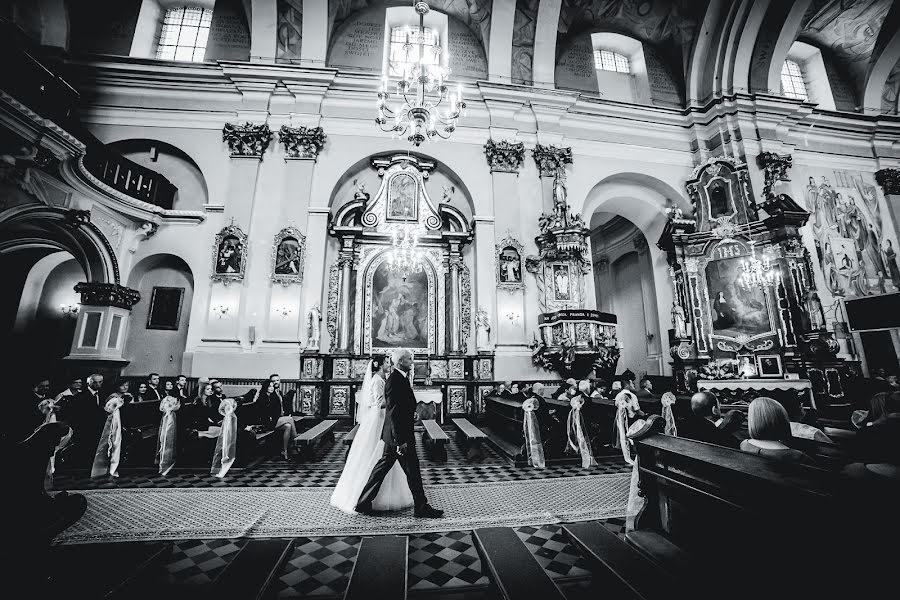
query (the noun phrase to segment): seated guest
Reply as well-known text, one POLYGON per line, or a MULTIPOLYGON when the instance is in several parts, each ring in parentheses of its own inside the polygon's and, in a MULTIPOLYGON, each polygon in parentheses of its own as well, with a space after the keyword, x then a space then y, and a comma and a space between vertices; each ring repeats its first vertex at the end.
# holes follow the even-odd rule
POLYGON ((44 378, 38 378, 32 386, 31 390, 24 394, 21 400, 14 403, 9 413, 4 415, 3 426, 3 437, 13 444, 20 442, 31 435, 44 422, 44 416, 38 407, 41 402, 46 399, 50 384, 49 380, 44 378))
POLYGON ((225 397, 223 385, 220 381, 214 379, 209 381, 212 385, 213 395, 220 401, 225 397))
POLYGON ((789 441, 791 437, 790 421, 786 410, 779 402, 767 397, 758 397, 750 403, 748 411, 748 425, 751 438, 741 442, 740 447, 742 451, 786 462, 815 466, 814 460, 801 451, 790 448, 785 442, 789 441))
MULTIPOLYGON (((272 374, 265 385, 265 389, 261 391, 256 402, 259 413, 259 424, 268 431, 282 432, 282 444, 281 457, 285 460, 290 460, 289 451, 297 434, 295 423, 292 416, 293 408, 290 398, 285 399, 280 390, 280 378, 279 374, 272 374)), ((381 368, 383 359, 373 358, 373 368, 381 368)))
POLYGON ((577 384, 576 380, 573 378, 568 378, 556 391, 554 395, 554 399, 565 401, 567 402, 578 393, 577 384))
POLYGON ((793 412, 789 414, 791 431, 794 438, 813 440, 817 442, 834 444, 833 440, 820 429, 816 427, 815 410, 806 410, 799 402, 793 405, 793 412))
POLYGON ((509 389, 511 396, 515 396, 520 393, 521 388, 519 384, 514 382, 510 385, 509 389))
POLYGON ((646 377, 641 379, 640 384, 640 389, 635 393, 638 398, 649 398, 656 399, 657 397, 653 392, 653 387, 652 382, 646 377))
POLYGON ((163 385, 163 390, 162 397, 174 397, 175 393, 175 386, 173 380, 166 380, 163 385))
POLYGON ((866 463, 889 463, 900 466, 900 392, 894 392, 883 396, 883 413, 869 420, 857 433, 852 444, 853 454, 866 463))
MULTIPOLYGON (((728 429, 721 427, 737 420, 737 416, 733 416, 727 421, 722 418, 718 401, 715 395, 710 392, 697 392, 691 398, 691 414, 677 424, 678 436, 686 438, 736 449, 739 447, 739 440, 728 429)), ((739 415, 734 410, 730 414, 739 415)))
POLYGON ((162 392, 159 388, 160 384, 160 375, 157 373, 151 373, 148 378, 148 389, 145 395, 145 400, 161 400, 163 396, 162 392))
POLYGON ((507 381, 500 385, 500 389, 499 396, 503 398, 508 398, 514 394, 511 390, 512 386, 512 382, 507 381))
POLYGON ((189 400, 187 389, 187 378, 184 374, 177 376, 175 383, 175 391, 172 395, 183 403, 189 400))
POLYGON ((885 404, 888 394, 885 392, 880 392, 871 396, 868 403, 868 410, 855 410, 851 416, 851 422, 856 428, 861 429, 872 425, 873 423, 882 421, 885 417, 885 404))
POLYGON ((62 407, 68 399, 81 391, 83 387, 83 383, 82 378, 78 377, 71 381, 68 387, 56 395, 54 401, 62 407))
POLYGON ((609 395, 609 388, 605 383, 601 382, 591 393, 591 398, 596 399, 608 399, 609 395))
POLYGON ((134 402, 143 402, 149 400, 148 393, 148 387, 147 383, 142 381, 138 385, 137 391, 134 397, 134 402))
POLYGON ((653 393, 653 386, 651 381, 646 377, 641 379, 640 384, 640 389, 635 394, 637 397, 642 411, 647 414, 661 414, 662 407, 659 397, 653 393))
POLYGON ((135 400, 134 396, 129 392, 130 388, 130 381, 122 379, 117 385, 116 388, 116 393, 122 397, 124 403, 126 404, 134 402, 135 400))

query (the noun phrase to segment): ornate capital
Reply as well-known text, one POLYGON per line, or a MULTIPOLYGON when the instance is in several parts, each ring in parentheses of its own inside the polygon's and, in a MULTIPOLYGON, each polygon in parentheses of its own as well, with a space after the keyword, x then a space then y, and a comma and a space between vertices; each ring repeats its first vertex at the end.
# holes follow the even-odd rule
POLYGON ((772 152, 764 152, 757 156, 757 163, 760 168, 764 170, 764 178, 765 182, 762 197, 767 198, 773 194, 773 189, 776 182, 781 181, 790 181, 787 171, 792 165, 792 159, 791 155, 782 155, 772 152))
POLYGON ((565 169, 565 164, 572 164, 572 151, 570 147, 563 148, 550 145, 544 146, 538 143, 532 151, 533 157, 542 177, 547 177, 554 176, 565 169))
POLYGON ((886 168, 875 172, 875 178, 877 183, 883 188, 884 194, 889 195, 900 195, 900 169, 886 168))
POLYGON ((499 172, 518 173, 524 162, 524 142, 514 143, 502 140, 497 142, 489 138, 484 147, 485 154, 492 172, 499 172))
POLYGON ((118 284, 104 283, 83 282, 77 284, 74 288, 81 296, 80 304, 91 306, 112 306, 129 310, 139 301, 141 297, 138 291, 118 284))
POLYGON ((261 158, 272 139, 273 135, 267 124, 255 124, 247 122, 243 125, 235 125, 227 122, 223 129, 223 140, 228 144, 231 157, 252 157, 261 158))
POLYGON ((323 147, 327 138, 323 131, 322 127, 300 127, 294 128, 283 125, 279 131, 279 139, 285 146, 286 159, 300 158, 311 159, 315 160, 323 147))

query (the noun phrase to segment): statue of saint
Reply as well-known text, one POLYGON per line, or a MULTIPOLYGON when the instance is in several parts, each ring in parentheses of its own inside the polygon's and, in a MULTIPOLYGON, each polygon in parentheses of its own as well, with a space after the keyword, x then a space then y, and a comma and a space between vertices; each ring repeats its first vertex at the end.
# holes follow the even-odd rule
POLYGON ((490 335, 491 328, 490 323, 490 318, 487 312, 483 309, 479 309, 476 313, 476 346, 477 350, 491 350, 490 335))
POLYGON ((321 311, 317 303, 309 312, 308 317, 308 324, 307 331, 308 337, 307 348, 313 350, 318 350, 320 339, 320 331, 321 311))
POLYGON ((358 179, 354 179, 352 184, 356 187, 356 191, 354 194, 354 199, 359 200, 366 202, 369 200, 370 196, 366 191, 366 183, 358 179))
POLYGON ((676 338, 684 338, 688 337, 686 323, 686 318, 684 309, 677 301, 673 301, 671 313, 672 322, 676 338))
POLYGON ((567 190, 562 176, 560 172, 558 172, 554 178, 553 190, 554 206, 567 206, 567 190))

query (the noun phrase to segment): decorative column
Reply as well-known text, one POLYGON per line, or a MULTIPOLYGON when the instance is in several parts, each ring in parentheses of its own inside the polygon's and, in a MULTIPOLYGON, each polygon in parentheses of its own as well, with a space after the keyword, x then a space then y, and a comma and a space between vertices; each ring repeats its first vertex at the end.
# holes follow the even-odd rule
POLYGON ((140 300, 140 293, 136 290, 114 283, 103 283, 83 282, 76 285, 74 289, 80 294, 80 308, 74 337, 69 355, 64 359, 72 371, 90 368, 110 377, 116 376, 128 363, 122 356, 132 307, 140 300))
MULTIPOLYGON (((900 239, 900 169, 892 168, 887 168, 875 172, 875 178, 877 183, 882 187, 894 226, 897 239, 900 239)), ((897 248, 893 248, 895 252, 900 252, 897 248)))
POLYGON ((532 151, 533 158, 540 174, 543 200, 543 212, 547 214, 553 214, 554 208, 553 185, 557 173, 565 171, 565 165, 572 164, 572 152, 570 147, 558 147, 551 145, 546 145, 537 144, 532 151))
POLYGON ((462 305, 460 291, 460 274, 463 267, 463 261, 459 246, 458 244, 452 244, 448 258, 450 278, 450 353, 454 354, 463 353, 466 349, 462 347, 461 338, 461 323, 462 305))
POLYGON ((351 281, 354 258, 354 238, 348 237, 342 239, 342 248, 339 255, 337 264, 340 271, 340 294, 338 302, 339 310, 338 333, 338 345, 337 352, 344 353, 351 353, 351 314, 352 290, 351 281))
POLYGON ((248 122, 243 125, 235 125, 227 122, 223 129, 223 141, 227 143, 232 161, 225 210, 226 217, 233 217, 239 225, 247 226, 252 213, 255 188, 261 159, 272 139, 273 135, 267 124, 253 124, 248 122))

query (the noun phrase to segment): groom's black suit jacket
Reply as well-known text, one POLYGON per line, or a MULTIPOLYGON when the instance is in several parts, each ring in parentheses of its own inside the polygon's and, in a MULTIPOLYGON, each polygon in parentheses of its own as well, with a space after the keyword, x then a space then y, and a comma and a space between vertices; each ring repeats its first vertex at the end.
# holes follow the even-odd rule
POLYGON ((417 404, 409 380, 395 368, 385 383, 386 414, 382 432, 382 439, 387 445, 396 446, 406 443, 414 445, 414 419, 415 409, 417 404))

